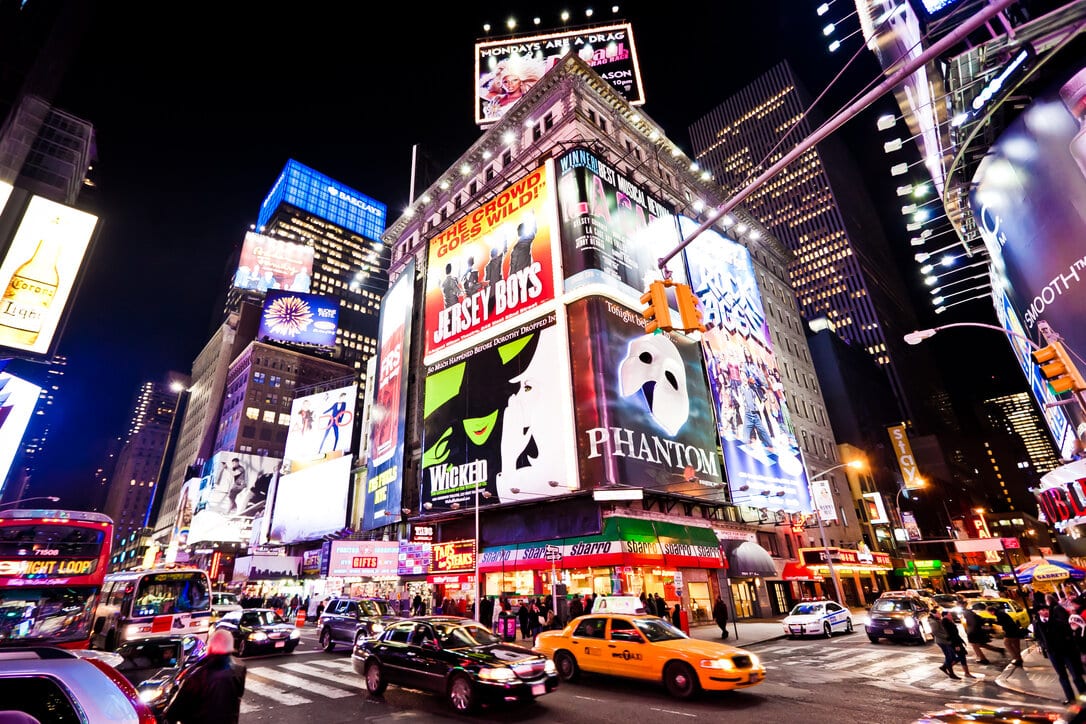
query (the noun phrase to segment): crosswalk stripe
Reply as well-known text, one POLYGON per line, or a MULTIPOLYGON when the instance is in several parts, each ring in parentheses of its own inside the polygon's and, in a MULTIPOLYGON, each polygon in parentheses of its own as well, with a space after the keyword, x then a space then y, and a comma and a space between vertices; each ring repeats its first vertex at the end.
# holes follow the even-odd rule
POLYGON ((321 666, 346 672, 347 671, 353 671, 352 665, 350 659, 325 659, 315 661, 307 662, 308 664, 321 666))
POLYGON ((332 672, 322 668, 313 666, 308 663, 287 663, 278 668, 288 669, 288 670, 317 677, 322 680, 332 681, 356 689, 366 689, 360 676, 352 672, 351 675, 332 672))
POLYGON ((886 652, 871 651, 873 652, 860 653, 856 654, 852 652, 850 658, 844 661, 828 663, 824 665, 824 668, 836 670, 844 669, 856 665, 883 658, 886 652))
POLYGON ((310 699, 292 693, 267 683, 265 679, 256 676, 250 671, 246 678, 246 694, 251 692, 259 696, 271 699, 284 706, 295 706, 312 703, 310 699))
POLYGON ((290 674, 277 669, 275 673, 275 683, 293 686, 304 691, 321 695, 330 698, 341 698, 355 695, 356 692, 347 691, 334 687, 320 684, 312 680, 290 674))

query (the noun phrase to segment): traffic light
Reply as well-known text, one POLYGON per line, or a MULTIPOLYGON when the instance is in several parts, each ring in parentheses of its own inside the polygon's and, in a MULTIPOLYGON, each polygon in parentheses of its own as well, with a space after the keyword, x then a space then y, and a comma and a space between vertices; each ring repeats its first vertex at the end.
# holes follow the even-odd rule
POLYGON ((649 289, 640 298, 641 303, 648 305, 641 315, 647 320, 646 333, 654 333, 660 330, 670 331, 673 329, 666 291, 668 284, 662 280, 657 280, 650 283, 649 289))
POLYGON ((1086 391, 1086 381, 1077 369, 1061 342, 1054 341, 1046 346, 1033 352, 1031 356, 1038 365, 1041 373, 1047 381, 1049 386, 1054 394, 1059 394, 1070 391, 1086 391))
POLYGON ((674 284, 673 286, 676 292, 677 302, 682 322, 681 326, 684 332, 698 331, 703 332, 708 331, 703 322, 702 311, 699 299, 687 284, 674 284))

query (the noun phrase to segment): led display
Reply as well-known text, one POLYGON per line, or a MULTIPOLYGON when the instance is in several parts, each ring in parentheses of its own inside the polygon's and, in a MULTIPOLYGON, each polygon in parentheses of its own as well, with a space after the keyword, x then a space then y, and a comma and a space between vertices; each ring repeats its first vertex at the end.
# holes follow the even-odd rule
POLYGON ((193 507, 187 542, 248 542, 251 538, 253 519, 263 515, 270 487, 279 470, 281 459, 220 450, 206 465, 197 487, 189 483, 188 494, 193 507))
POLYGON ((269 532, 269 542, 286 544, 306 540, 312 540, 340 530, 345 526, 352 455, 345 455, 321 464, 304 468, 298 472, 282 475, 277 485, 269 532))
POLYGON ((233 281, 235 288, 265 292, 276 289, 304 292, 309 292, 312 277, 314 254, 313 247, 247 231, 233 281))
POLYGON ((336 298, 292 291, 274 290, 266 292, 258 334, 260 339, 330 348, 335 346, 339 307, 336 298))
POLYGON ((291 159, 287 163, 268 195, 262 203, 258 216, 257 223, 259 228, 266 226, 275 210, 282 204, 288 204, 327 220, 338 226, 370 239, 379 239, 385 230, 387 206, 317 171, 291 159))

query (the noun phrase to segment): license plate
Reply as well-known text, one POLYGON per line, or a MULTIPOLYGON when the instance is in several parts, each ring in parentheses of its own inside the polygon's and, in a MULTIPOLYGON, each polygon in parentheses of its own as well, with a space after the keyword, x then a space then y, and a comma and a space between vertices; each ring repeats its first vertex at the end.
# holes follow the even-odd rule
POLYGON ((888 635, 892 635, 894 633, 893 629, 884 629, 884 634, 888 635))
POLYGON ((538 696, 546 694, 546 688, 545 684, 534 684, 531 689, 533 696, 538 696))
POLYGON ((762 675, 759 673, 752 673, 749 678, 749 683, 756 683, 762 681, 762 675))
POLYGON ((803 631, 803 627, 799 626, 792 626, 790 630, 794 633, 799 633, 803 631))
POLYGON ((285 647, 285 642, 281 641, 277 642, 275 642, 275 648, 281 648, 285 647))

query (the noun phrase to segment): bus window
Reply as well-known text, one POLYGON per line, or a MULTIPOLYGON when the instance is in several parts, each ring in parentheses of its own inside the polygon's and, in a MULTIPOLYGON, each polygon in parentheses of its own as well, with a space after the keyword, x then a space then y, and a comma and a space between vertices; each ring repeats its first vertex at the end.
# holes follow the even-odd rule
POLYGON ((148 575, 141 579, 135 594, 133 616, 139 617, 198 612, 210 610, 210 597, 206 582, 206 576, 177 573, 161 573, 148 575))

